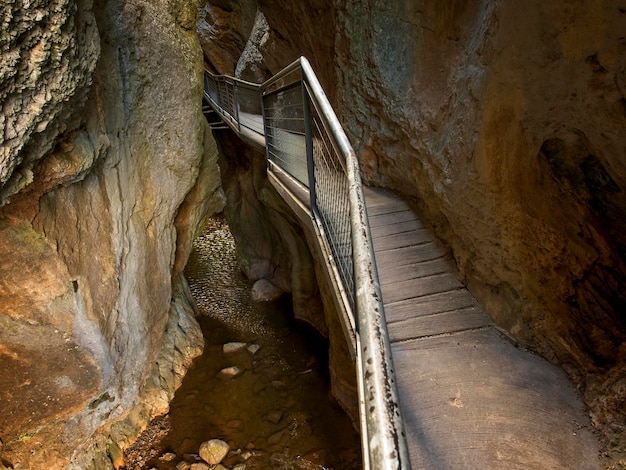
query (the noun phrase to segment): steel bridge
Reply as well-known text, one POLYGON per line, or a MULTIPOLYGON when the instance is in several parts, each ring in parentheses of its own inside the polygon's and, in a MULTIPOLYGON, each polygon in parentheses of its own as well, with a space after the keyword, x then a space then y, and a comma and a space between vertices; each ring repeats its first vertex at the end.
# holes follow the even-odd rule
POLYGON ((301 58, 267 81, 255 84, 205 71, 204 89, 205 111, 216 113, 217 119, 210 124, 215 129, 230 127, 242 139, 267 154, 269 180, 302 221, 315 235, 314 254, 322 260, 355 364, 359 396, 364 469, 531 468, 598 468, 598 448, 581 400, 561 369, 522 349, 492 323, 482 307, 456 277, 450 257, 404 201, 389 192, 362 186, 357 157, 307 59, 301 58))

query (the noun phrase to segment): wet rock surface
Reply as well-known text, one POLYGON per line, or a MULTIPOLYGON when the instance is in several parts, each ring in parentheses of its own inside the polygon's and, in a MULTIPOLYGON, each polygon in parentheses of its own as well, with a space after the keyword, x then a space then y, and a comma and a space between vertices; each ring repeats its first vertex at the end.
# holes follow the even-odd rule
POLYGON ((218 438, 228 444, 230 450, 220 463, 227 469, 265 469, 269 468, 300 469, 357 469, 361 467, 359 439, 349 419, 329 396, 329 387, 324 354, 327 343, 317 344, 309 339, 315 332, 296 323, 288 313, 288 303, 272 302, 259 304, 252 301, 250 291, 252 284, 242 276, 234 256, 234 242, 222 220, 210 223, 210 229, 197 239, 186 273, 201 313, 199 320, 204 332, 206 344, 204 354, 194 362, 171 404, 170 413, 154 421, 126 455, 127 468, 153 468, 169 470, 203 464, 199 450, 203 442, 218 438), (238 373, 224 380, 223 371, 236 369, 238 373), (167 461, 162 456, 174 453, 177 457, 167 461))

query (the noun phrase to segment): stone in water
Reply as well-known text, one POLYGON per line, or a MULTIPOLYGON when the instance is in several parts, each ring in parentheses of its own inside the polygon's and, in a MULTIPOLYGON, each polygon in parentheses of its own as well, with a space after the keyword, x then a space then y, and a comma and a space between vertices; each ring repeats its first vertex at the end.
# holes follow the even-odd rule
POLYGON ((202 443, 199 450, 199 454, 202 459, 208 463, 212 465, 216 465, 220 463, 228 453, 229 447, 227 443, 221 440, 217 439, 213 439, 202 443))
POLYGON ((217 376, 222 379, 228 379, 233 378, 237 376, 242 372, 240 368, 236 366, 233 366, 222 369, 217 376))
POLYGON ((257 344, 250 344, 247 348, 247 349, 251 355, 255 355, 259 350, 261 346, 257 344))
POLYGON ((260 302, 267 302, 276 300, 282 296, 283 291, 279 288, 266 279, 259 279, 253 285, 251 294, 253 301, 260 302))
POLYGON ((224 354, 228 354, 236 352, 244 349, 247 345, 247 343, 239 342, 231 342, 223 345, 223 352, 224 354))

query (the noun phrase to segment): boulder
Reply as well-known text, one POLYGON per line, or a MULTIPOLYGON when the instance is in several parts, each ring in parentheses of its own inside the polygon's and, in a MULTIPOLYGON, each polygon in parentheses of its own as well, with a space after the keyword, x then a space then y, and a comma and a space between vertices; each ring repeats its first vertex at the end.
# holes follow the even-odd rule
POLYGON ((252 293, 252 299, 256 302, 267 302, 276 300, 282 296, 283 292, 280 288, 276 286, 266 279, 260 279, 253 284, 251 295, 252 293))

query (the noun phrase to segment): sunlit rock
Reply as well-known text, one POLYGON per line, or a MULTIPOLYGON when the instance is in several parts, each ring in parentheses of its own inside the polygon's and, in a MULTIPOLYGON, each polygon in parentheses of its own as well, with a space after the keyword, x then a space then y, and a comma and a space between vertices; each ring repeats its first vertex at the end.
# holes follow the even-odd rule
POLYGON ((199 455, 203 460, 211 465, 216 465, 220 463, 228 453, 229 449, 229 445, 225 442, 221 440, 217 439, 213 439, 202 443, 199 450, 199 455))

